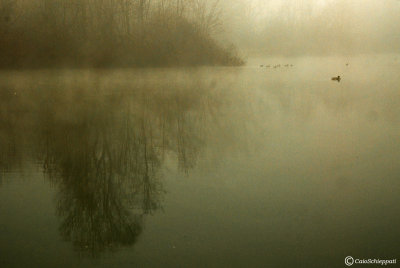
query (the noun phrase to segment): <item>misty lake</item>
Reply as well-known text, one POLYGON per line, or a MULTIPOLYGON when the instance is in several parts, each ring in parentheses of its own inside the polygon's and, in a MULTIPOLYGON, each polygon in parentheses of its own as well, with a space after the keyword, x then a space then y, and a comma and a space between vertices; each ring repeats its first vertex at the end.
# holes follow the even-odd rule
POLYGON ((178 69, 56 70, 2 71, 0 76, 0 267, 316 267, 344 267, 344 257, 393 259, 398 256, 400 245, 400 55, 379 56, 251 59, 245 67, 209 67, 178 69), (342 79, 339 83, 330 79, 338 74, 342 79), (279 64, 279 68, 265 67, 279 64))

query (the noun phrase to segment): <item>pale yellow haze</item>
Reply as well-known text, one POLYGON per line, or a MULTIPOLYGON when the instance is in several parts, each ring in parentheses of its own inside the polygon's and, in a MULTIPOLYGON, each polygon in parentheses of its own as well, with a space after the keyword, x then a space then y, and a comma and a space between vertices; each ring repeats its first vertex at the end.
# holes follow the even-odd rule
POLYGON ((400 0, 246 0, 238 1, 224 0, 223 3, 231 7, 231 11, 227 10, 226 21, 227 31, 239 45, 247 51, 255 51, 267 54, 294 55, 311 54, 351 54, 374 53, 397 53, 400 48, 400 0))

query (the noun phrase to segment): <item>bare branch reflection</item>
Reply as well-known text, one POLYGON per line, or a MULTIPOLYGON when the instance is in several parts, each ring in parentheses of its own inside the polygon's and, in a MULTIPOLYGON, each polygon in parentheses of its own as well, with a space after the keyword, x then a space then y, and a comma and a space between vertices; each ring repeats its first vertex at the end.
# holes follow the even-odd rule
POLYGON ((57 197, 57 213, 60 219, 60 232, 65 239, 72 242, 76 250, 85 255, 96 256, 107 250, 114 250, 120 247, 133 245, 143 229, 144 217, 160 208, 163 191, 161 178, 162 174, 162 163, 165 158, 175 155, 180 169, 187 172, 195 165, 198 154, 203 144, 206 127, 205 123, 209 120, 207 113, 218 108, 210 99, 210 88, 195 81, 192 85, 139 85, 119 88, 111 87, 100 89, 99 83, 91 83, 89 88, 67 86, 61 83, 56 84, 49 90, 42 90, 36 115, 36 133, 38 144, 37 156, 46 175, 59 190, 57 197))

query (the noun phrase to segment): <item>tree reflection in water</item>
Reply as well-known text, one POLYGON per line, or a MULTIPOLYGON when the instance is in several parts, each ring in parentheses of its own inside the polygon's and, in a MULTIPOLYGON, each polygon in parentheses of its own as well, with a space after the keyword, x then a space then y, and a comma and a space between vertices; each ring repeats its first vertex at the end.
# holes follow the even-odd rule
POLYGON ((202 82, 155 84, 151 85, 126 83, 121 85, 112 84, 104 86, 101 81, 91 80, 67 83, 54 79, 44 85, 33 87, 10 87, 11 94, 2 92, 14 100, 4 107, 0 116, 2 122, 8 124, 8 130, 1 129, 2 141, 7 141, 7 146, 1 146, 1 168, 3 173, 12 163, 2 161, 7 158, 17 162, 16 152, 27 151, 25 147, 19 150, 13 148, 12 144, 22 145, 21 140, 16 140, 20 135, 26 136, 35 158, 43 167, 44 173, 58 189, 57 200, 57 213, 60 219, 60 232, 65 239, 72 242, 76 250, 85 255, 96 256, 107 250, 115 250, 122 246, 133 245, 142 230, 145 215, 150 214, 160 207, 163 190, 161 178, 162 163, 165 158, 175 155, 180 169, 186 172, 195 165, 197 156, 204 142, 211 115, 215 116, 220 104, 212 97, 214 89, 202 82), (18 91, 16 96, 11 96, 13 91, 18 91))

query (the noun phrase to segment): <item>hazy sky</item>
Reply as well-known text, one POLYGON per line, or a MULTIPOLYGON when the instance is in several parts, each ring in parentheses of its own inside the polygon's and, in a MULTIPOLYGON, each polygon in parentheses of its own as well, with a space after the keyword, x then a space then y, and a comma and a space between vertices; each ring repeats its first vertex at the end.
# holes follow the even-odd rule
POLYGON ((385 52, 396 52, 400 50, 400 0, 239 0, 234 3, 230 0, 223 0, 226 7, 225 19, 226 33, 232 37, 234 42, 247 51, 257 52, 261 51, 266 54, 319 54, 385 52))

